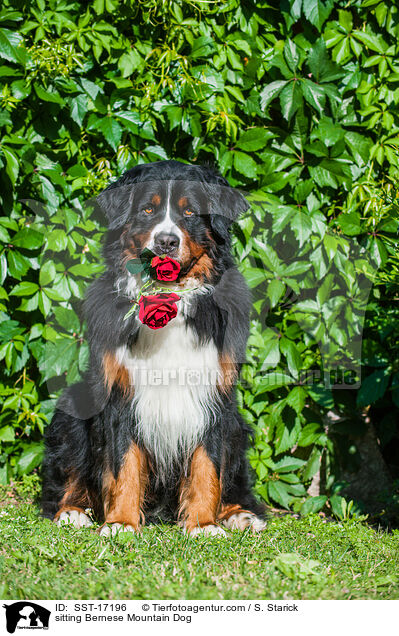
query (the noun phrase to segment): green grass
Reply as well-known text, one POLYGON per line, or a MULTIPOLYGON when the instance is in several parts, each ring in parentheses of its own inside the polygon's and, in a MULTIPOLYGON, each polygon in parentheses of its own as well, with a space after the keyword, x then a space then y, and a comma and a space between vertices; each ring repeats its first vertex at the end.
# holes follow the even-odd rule
POLYGON ((254 536, 248 532, 231 531, 227 539, 206 537, 191 539, 174 526, 152 526, 144 528, 140 535, 124 534, 112 539, 100 538, 93 529, 76 530, 72 527, 59 528, 51 522, 40 518, 37 505, 28 501, 35 489, 29 481, 23 487, 12 491, 3 488, 0 512, 0 597, 18 599, 202 599, 399 599, 399 532, 386 533, 378 531, 359 521, 332 522, 315 515, 297 520, 290 515, 271 518, 267 529, 262 535, 254 536))

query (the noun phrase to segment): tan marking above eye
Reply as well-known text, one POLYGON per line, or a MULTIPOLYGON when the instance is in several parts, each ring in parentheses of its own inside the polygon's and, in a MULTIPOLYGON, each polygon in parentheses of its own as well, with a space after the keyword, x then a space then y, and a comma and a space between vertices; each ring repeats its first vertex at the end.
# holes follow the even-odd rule
POLYGON ((188 202, 187 197, 183 196, 178 200, 178 204, 180 208, 183 208, 188 205, 187 204, 188 202))
POLYGON ((161 200, 161 198, 159 194, 154 194, 152 197, 151 202, 154 206, 158 206, 160 204, 161 200))

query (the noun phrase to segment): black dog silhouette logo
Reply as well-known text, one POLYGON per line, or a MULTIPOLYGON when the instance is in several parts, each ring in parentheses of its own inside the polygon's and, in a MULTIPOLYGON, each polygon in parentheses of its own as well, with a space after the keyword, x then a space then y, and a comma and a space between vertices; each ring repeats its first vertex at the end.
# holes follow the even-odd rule
POLYGON ((45 608, 35 603, 28 601, 23 601, 19 602, 16 602, 9 605, 4 604, 3 606, 6 611, 6 626, 8 633, 13 634, 16 629, 48 629, 49 619, 51 612, 45 608))

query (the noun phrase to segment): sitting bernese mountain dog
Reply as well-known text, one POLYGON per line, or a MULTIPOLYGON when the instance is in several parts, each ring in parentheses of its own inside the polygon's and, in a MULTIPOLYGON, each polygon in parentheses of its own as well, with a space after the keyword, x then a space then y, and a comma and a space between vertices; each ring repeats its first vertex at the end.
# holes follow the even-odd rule
POLYGON ((89 368, 82 382, 65 389, 47 431, 42 503, 43 514, 60 524, 71 523, 78 527, 91 525, 93 517, 103 523, 99 534, 108 535, 123 531, 137 532, 145 522, 176 521, 188 534, 226 534, 222 528, 261 531, 265 526, 262 509, 253 495, 246 453, 250 432, 237 410, 235 386, 247 343, 251 302, 249 291, 230 254, 229 226, 249 206, 244 197, 213 169, 174 161, 161 161, 132 168, 100 194, 96 201, 106 215, 109 227, 104 248, 106 271, 90 286, 85 304, 90 352, 89 368), (139 263, 142 253, 151 254, 158 264, 172 263, 179 271, 177 278, 143 281, 143 270, 129 271, 128 262, 139 263), (151 285, 160 287, 166 313, 142 309, 151 285), (145 319, 155 315, 155 323, 145 319))

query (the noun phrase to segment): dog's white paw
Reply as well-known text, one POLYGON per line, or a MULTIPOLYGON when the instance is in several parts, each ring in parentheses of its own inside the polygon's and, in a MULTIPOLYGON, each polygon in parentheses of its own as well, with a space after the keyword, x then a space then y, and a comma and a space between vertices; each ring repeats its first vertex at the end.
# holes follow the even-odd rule
POLYGON ((189 530, 189 535, 193 537, 201 535, 216 536, 226 536, 226 532, 219 526, 211 524, 201 527, 194 527, 190 532, 189 530))
POLYGON ((77 510, 62 511, 56 522, 58 526, 67 525, 72 525, 77 528, 88 527, 93 525, 91 519, 84 513, 77 510))
POLYGON ((255 518, 251 524, 251 528, 252 532, 256 533, 261 532, 265 530, 267 525, 266 521, 262 519, 255 515, 255 518))
POLYGON ((266 527, 266 522, 254 514, 249 512, 240 512, 232 515, 228 518, 222 521, 222 524, 230 530, 237 529, 242 531, 248 527, 251 527, 252 532, 257 533, 263 531, 266 527))
POLYGON ((132 525, 118 523, 114 523, 104 524, 100 531, 100 536, 105 536, 107 537, 112 536, 116 536, 120 532, 137 532, 132 525))

